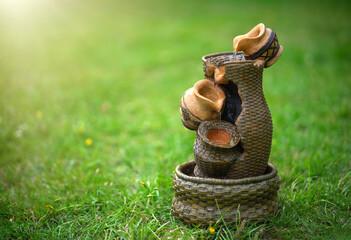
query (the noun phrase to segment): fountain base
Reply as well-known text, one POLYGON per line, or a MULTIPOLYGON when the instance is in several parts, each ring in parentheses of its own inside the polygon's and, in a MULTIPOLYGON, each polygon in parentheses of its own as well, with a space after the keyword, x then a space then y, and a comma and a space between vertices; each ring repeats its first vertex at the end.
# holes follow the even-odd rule
POLYGON ((279 177, 276 169, 272 164, 268 164, 266 171, 263 175, 254 177, 238 179, 225 179, 205 178, 195 177, 194 173, 194 169, 196 165, 195 161, 191 161, 182 164, 177 167, 173 183, 173 187, 175 191, 175 196, 172 202, 172 213, 175 217, 187 224, 202 225, 209 225, 211 221, 214 223, 222 218, 227 223, 232 223, 240 220, 263 221, 266 217, 275 215, 280 207, 280 203, 278 199, 277 194, 279 187, 279 177))

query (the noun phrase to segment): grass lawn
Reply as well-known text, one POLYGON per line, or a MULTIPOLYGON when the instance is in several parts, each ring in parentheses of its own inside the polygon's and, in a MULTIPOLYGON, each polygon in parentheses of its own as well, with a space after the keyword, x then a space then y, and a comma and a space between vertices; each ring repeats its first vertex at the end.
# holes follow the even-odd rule
POLYGON ((351 16, 351 4, 346 1, 172 1, 54 1, 32 0, 28 3, 12 0, 0 0, 0 239, 104 238, 145 239, 238 239, 350 239, 351 233, 351 16), (274 130, 270 162, 276 166, 281 179, 279 197, 282 207, 278 215, 263 224, 249 223, 226 226, 214 225, 215 233, 211 234, 208 228, 188 227, 172 217, 170 210, 173 193, 171 182, 176 166, 193 158, 194 132, 185 130, 180 121, 179 104, 182 93, 203 77, 201 57, 207 54, 232 50, 232 40, 234 36, 245 33, 261 21, 275 30, 284 49, 283 55, 274 66, 265 70, 263 82, 265 95, 272 114, 274 130))

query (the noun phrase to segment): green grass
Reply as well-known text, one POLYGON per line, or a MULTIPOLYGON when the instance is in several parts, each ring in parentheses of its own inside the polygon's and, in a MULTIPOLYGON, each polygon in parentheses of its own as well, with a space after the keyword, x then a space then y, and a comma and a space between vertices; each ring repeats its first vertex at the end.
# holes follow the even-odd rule
POLYGON ((228 239, 232 238, 253 239, 350 239, 351 233, 351 59, 350 6, 349 2, 305 1, 246 1, 100 1, 49 1, 32 0, 28 11, 19 6, 8 9, 9 0, 1 0, 0 12, 0 239, 102 238, 149 239, 228 239), (277 216, 262 224, 240 223, 229 226, 214 226, 216 232, 211 235, 208 229, 187 227, 172 217, 170 207, 173 196, 172 177, 176 166, 193 158, 192 147, 195 135, 182 127, 179 112, 179 102, 183 92, 203 77, 201 57, 206 54, 232 50, 232 37, 246 32, 261 21, 276 31, 285 52, 275 65, 264 72, 264 92, 273 117, 274 131, 270 161, 278 168, 281 179, 279 194, 282 208, 277 216), (89 137, 93 142, 89 147, 84 143, 89 137))

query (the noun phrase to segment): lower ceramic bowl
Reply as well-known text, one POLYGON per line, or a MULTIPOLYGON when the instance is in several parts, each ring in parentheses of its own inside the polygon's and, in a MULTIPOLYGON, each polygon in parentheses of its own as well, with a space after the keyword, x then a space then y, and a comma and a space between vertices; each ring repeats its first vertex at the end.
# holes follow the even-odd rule
MULTIPOLYGON (((199 126, 196 135, 196 139, 193 148, 195 161, 199 169, 203 174, 203 176, 220 178, 226 176, 228 171, 238 157, 240 153, 236 146, 240 139, 239 133, 234 125, 228 122, 218 120, 214 121, 204 121, 199 126)), ((195 174, 196 176, 200 176, 199 174, 195 174)))

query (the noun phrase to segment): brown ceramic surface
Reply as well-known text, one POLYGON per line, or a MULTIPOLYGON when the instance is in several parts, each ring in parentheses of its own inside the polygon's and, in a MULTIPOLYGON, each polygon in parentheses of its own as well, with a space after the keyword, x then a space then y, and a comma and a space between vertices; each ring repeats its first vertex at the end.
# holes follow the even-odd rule
POLYGON ((217 144, 224 145, 229 143, 231 139, 230 136, 231 135, 224 130, 220 129, 210 129, 207 134, 207 138, 211 141, 217 144))
POLYGON ((205 79, 206 80, 201 80, 196 83, 193 88, 187 90, 181 100, 180 110, 182 117, 183 124, 190 129, 196 130, 199 124, 203 121, 218 119, 220 118, 220 113, 223 107, 225 99, 225 94, 223 90, 213 82, 209 80, 205 79))
POLYGON ((255 52, 256 52, 266 43, 269 38, 270 34, 272 30, 271 29, 267 29, 264 24, 261 23, 257 25, 247 33, 246 34, 235 37, 233 41, 233 45, 234 49, 236 52, 243 51, 245 55, 250 55, 255 52))
POLYGON ((246 58, 252 60, 256 60, 256 59, 265 63, 265 67, 268 67, 272 65, 278 60, 282 53, 283 47, 279 45, 278 39, 275 32, 271 28, 266 28, 264 24, 260 23, 251 30, 246 34, 238 36, 234 38, 233 43, 234 51, 238 52, 243 51, 246 56, 246 58))

